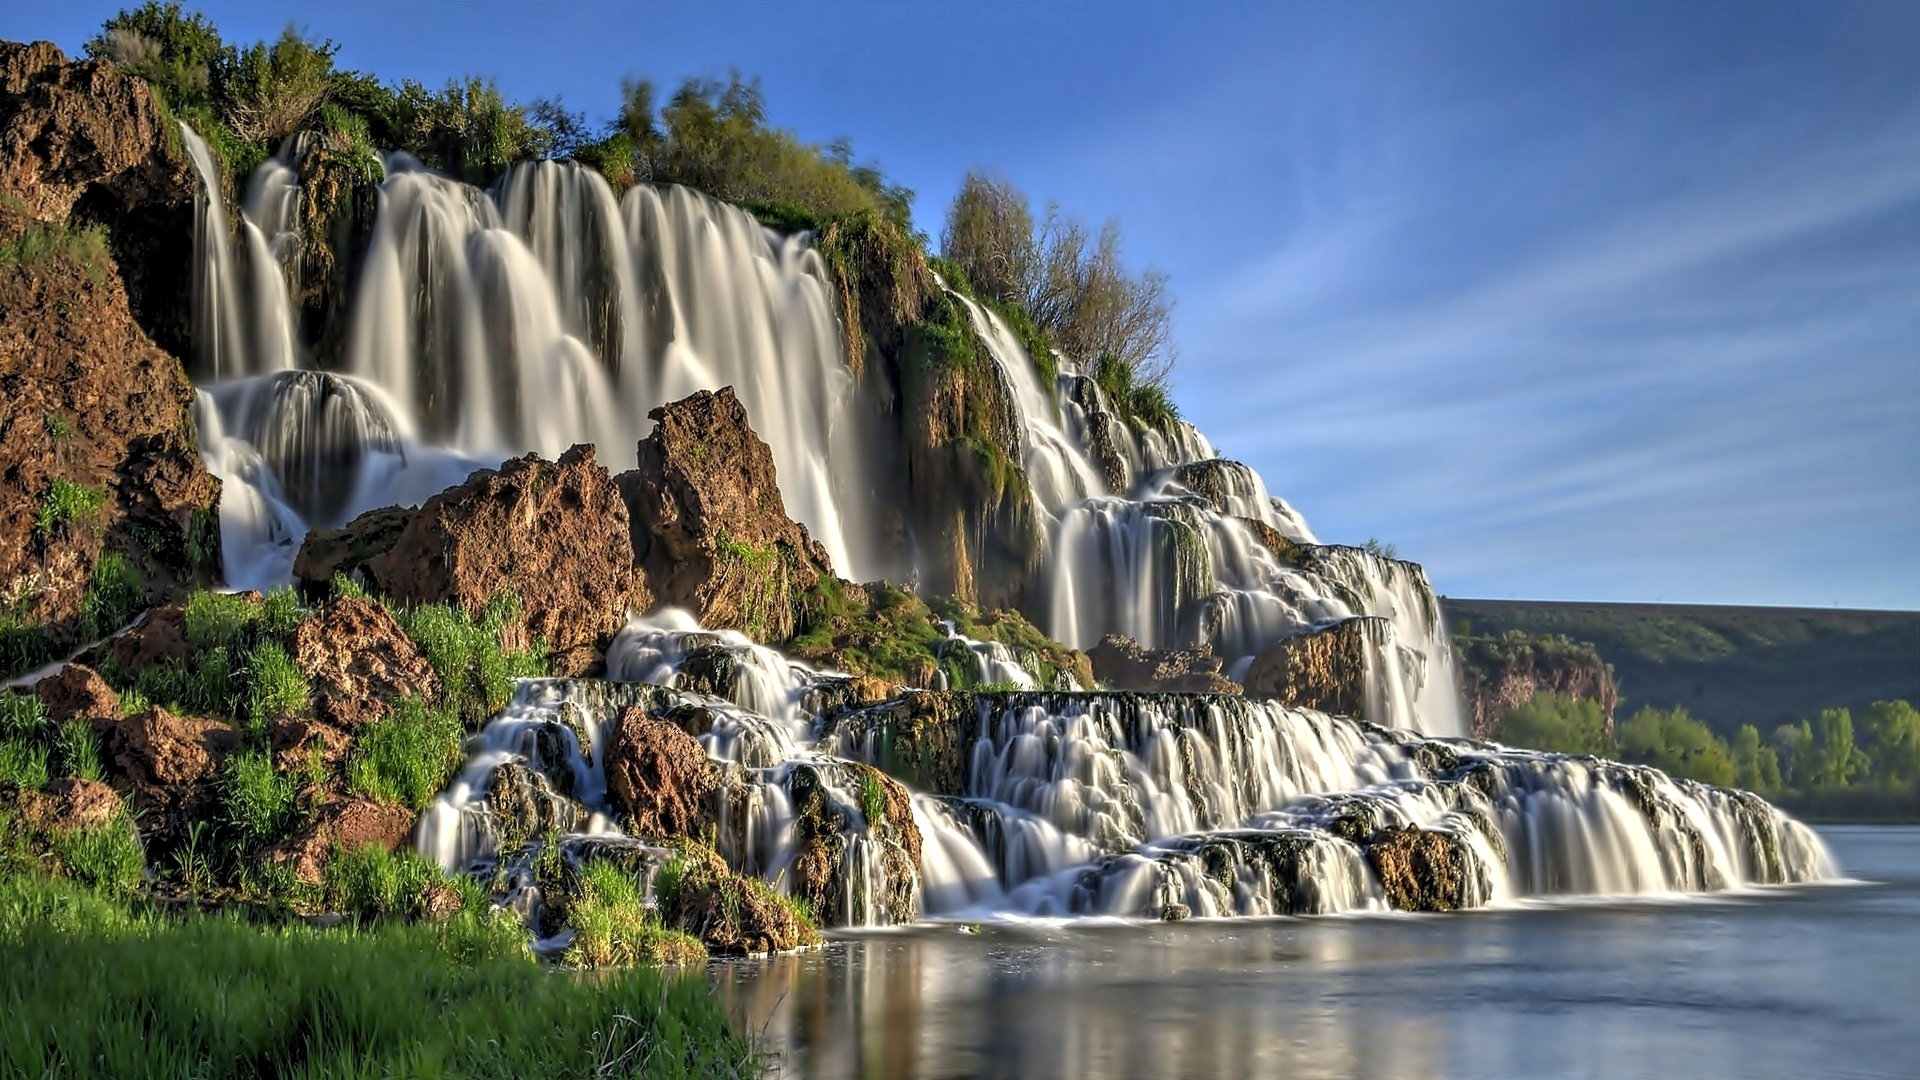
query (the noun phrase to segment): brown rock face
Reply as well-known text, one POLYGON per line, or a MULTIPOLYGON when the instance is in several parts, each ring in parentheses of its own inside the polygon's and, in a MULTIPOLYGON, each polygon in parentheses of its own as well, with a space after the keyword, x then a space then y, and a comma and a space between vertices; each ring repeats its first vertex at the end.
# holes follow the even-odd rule
POLYGON ((178 836, 189 822, 213 813, 221 764, 240 742, 238 731, 221 721, 177 716, 157 706, 114 726, 108 739, 109 767, 117 786, 130 793, 133 806, 142 814, 142 832, 151 836, 178 836))
POLYGON ((109 651, 114 663, 127 672, 137 674, 151 667, 184 664, 190 660, 193 650, 185 632, 184 603, 174 603, 162 608, 150 610, 126 633, 113 640, 109 651))
POLYGON ((606 753, 605 768, 609 793, 615 806, 625 815, 632 834, 649 839, 699 835, 713 819, 712 796, 718 785, 718 769, 695 738, 675 724, 648 717, 641 707, 628 707, 617 720, 606 753))
POLYGON ((318 753, 323 763, 330 768, 338 765, 352 745, 352 739, 343 731, 321 721, 299 718, 275 720, 269 728, 269 744, 276 769, 282 772, 292 772, 302 767, 314 753, 318 753))
MULTIPOLYGON (((88 170, 118 167, 122 159, 88 142, 107 128, 76 130, 73 109, 91 108, 68 94, 43 110, 19 95, 38 86, 35 65, 59 54, 49 46, 0 45, 0 196, 0 244, 30 234, 49 254, 0 262, 0 489, 0 611, 10 673, 50 659, 187 584, 211 581, 218 571, 217 484, 195 452, 190 416, 193 392, 179 363, 155 346, 136 323, 111 257, 95 242, 68 232, 67 222, 34 220, 19 212, 20 202, 62 214, 88 170)), ((98 65, 74 65, 97 74, 112 70, 98 65)))
POLYGON ((790 785, 796 816, 794 838, 798 853, 792 864, 793 892, 808 900, 822 926, 852 925, 868 911, 895 925, 910 922, 917 914, 917 885, 922 837, 912 817, 909 793, 900 783, 871 765, 843 762, 831 766, 796 765, 790 785), (881 880, 875 883, 879 895, 862 895, 867 882, 846 880, 848 830, 854 827, 853 813, 829 789, 830 782, 861 804, 858 811, 869 836, 880 845, 881 880))
POLYGON ((1612 734, 1619 694, 1612 670, 1592 647, 1555 637, 1536 637, 1512 631, 1505 636, 1456 639, 1454 648, 1460 661, 1461 685, 1474 738, 1491 737, 1502 713, 1522 706, 1538 694, 1557 694, 1576 699, 1598 701, 1603 712, 1606 733, 1612 734))
POLYGON ((383 804, 364 799, 350 798, 329 803, 319 811, 313 824, 297 835, 268 850, 265 857, 273 863, 291 863, 299 880, 309 885, 321 882, 325 866, 336 847, 376 847, 384 851, 396 851, 407 843, 415 823, 415 815, 404 807, 383 804))
POLYGON ((111 64, 99 61, 69 62, 62 52, 48 41, 25 44, 0 41, 0 189, 14 194, 34 216, 45 219, 65 218, 84 195, 97 185, 133 194, 148 190, 175 191, 181 182, 177 171, 158 149, 163 149, 168 137, 157 101, 144 81, 117 71, 111 64))
POLYGON ((23 805, 29 824, 39 829, 58 830, 91 829, 107 825, 121 811, 123 804, 120 796, 104 783, 78 778, 54 780, 42 792, 27 792, 23 805))
POLYGON ((505 591, 522 600, 522 631, 545 638, 560 674, 579 674, 589 669, 607 639, 622 625, 629 607, 645 600, 634 573, 626 507, 608 471, 596 463, 591 446, 575 446, 554 463, 530 455, 472 475, 465 483, 434 496, 397 529, 394 509, 371 511, 340 532, 310 538, 301 551, 302 579, 314 586, 350 562, 360 565, 375 587, 404 604, 451 603, 478 617, 492 598, 505 591))
POLYGON ((1457 910, 1468 903, 1467 880, 1468 864, 1459 850, 1462 842, 1447 834, 1410 827, 1384 829, 1373 837, 1365 853, 1385 891, 1390 905, 1399 910, 1435 912, 1457 910))
POLYGON ((1378 619, 1361 617, 1285 638, 1264 650, 1255 658, 1243 682, 1246 695, 1270 698, 1287 705, 1358 717, 1362 715, 1365 703, 1365 653, 1368 634, 1381 632, 1378 619))
POLYGON ((708 627, 740 630, 761 641, 782 641, 794 634, 796 597, 833 571, 823 548, 787 516, 777 484, 771 449, 751 429, 745 410, 729 386, 716 394, 704 391, 651 412, 656 428, 638 447, 638 467, 616 479, 627 506, 633 556, 655 604, 688 608, 708 627))
POLYGON ((785 951, 820 940, 815 928, 804 923, 761 882, 734 874, 708 849, 692 849, 684 855, 684 871, 678 889, 671 895, 661 897, 661 920, 668 926, 696 936, 716 955, 749 955, 785 951))
POLYGON ((1134 639, 1119 635, 1108 635, 1088 654, 1096 679, 1116 689, 1151 692, 1242 693, 1241 687, 1221 674, 1222 663, 1208 645, 1184 649, 1146 650, 1134 639))
POLYGON ((297 554, 293 572, 304 593, 315 600, 327 596, 332 578, 337 575, 370 579, 365 570, 371 559, 395 547, 415 512, 399 505, 366 511, 340 530, 316 528, 310 531, 297 554))
POLYGON ((357 728, 387 715, 396 700, 408 696, 428 700, 439 692, 438 678, 429 664, 385 608, 365 600, 346 596, 332 601, 301 623, 293 638, 293 658, 312 686, 316 714, 323 720, 347 729, 357 728))
POLYGON ((76 719, 84 720, 115 721, 120 717, 119 696, 94 669, 79 663, 69 663, 54 675, 43 680, 34 688, 46 707, 48 719, 56 724, 76 719))

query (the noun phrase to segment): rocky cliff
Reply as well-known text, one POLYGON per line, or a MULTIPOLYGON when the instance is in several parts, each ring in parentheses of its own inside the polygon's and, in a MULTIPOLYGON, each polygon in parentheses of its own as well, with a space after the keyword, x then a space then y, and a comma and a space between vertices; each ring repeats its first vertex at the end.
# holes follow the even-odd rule
POLYGON ((1520 707, 1540 693, 1598 702, 1603 710, 1606 734, 1611 735, 1620 698, 1611 668, 1592 647, 1557 636, 1534 636, 1512 631, 1497 637, 1457 636, 1454 641, 1471 733, 1476 737, 1490 737, 1502 712, 1520 707))

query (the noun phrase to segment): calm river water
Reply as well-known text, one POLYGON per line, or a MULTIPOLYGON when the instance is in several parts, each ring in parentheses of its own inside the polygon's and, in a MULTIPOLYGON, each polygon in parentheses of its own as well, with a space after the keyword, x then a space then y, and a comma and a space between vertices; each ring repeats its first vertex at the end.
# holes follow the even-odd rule
POLYGON ((1920 827, 1833 827, 1820 830, 1852 884, 1783 889, 1725 899, 1585 904, 1460 914, 1136 925, 988 926, 976 936, 941 925, 848 937, 804 955, 713 966, 718 992, 741 1024, 759 1033, 790 1076, 890 1078, 986 1076, 1193 1077, 1920 1077, 1920 827))

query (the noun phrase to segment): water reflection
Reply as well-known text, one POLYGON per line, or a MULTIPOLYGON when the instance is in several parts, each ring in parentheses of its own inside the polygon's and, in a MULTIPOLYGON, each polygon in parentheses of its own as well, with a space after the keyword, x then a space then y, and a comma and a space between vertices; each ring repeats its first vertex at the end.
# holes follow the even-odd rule
POLYGON ((973 1076, 1381 1077, 1591 1075, 1920 1075, 1920 1050, 1906 1034, 1919 996, 1920 828, 1828 837, 1850 872, 1883 883, 1866 888, 1812 887, 1747 897, 1638 906, 1597 905, 1435 917, 1340 918, 1139 925, 986 925, 978 935, 939 925, 845 938, 813 953, 713 966, 717 992, 738 1023, 762 1034, 788 1075, 910 1078, 973 1076))

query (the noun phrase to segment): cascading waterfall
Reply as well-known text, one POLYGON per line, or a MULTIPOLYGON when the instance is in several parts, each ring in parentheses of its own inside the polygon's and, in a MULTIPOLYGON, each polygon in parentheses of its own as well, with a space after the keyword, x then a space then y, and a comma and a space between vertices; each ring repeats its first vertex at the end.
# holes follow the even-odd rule
POLYGON ((879 925, 889 920, 874 899, 889 889, 884 846, 866 818, 855 761, 882 767, 925 789, 910 794, 921 850, 911 888, 923 916, 957 918, 1102 916, 1136 918, 1268 916, 1387 910, 1394 892, 1372 849, 1400 829, 1439 845, 1449 869, 1429 871, 1450 889, 1447 906, 1477 907, 1539 898, 1686 894, 1816 880, 1833 873, 1825 848, 1811 831, 1750 794, 1671 778, 1649 767, 1446 740, 1238 696, 1027 691, 919 692, 871 706, 848 699, 849 677, 816 671, 731 632, 705 630, 680 611, 632 621, 609 651, 609 681, 529 679, 470 745, 468 765, 422 820, 417 845, 446 869, 486 869, 551 828, 567 835, 562 845, 625 843, 606 798, 605 756, 613 721, 631 704, 700 732, 698 740, 724 776, 714 800, 718 851, 732 867, 783 887, 796 855, 802 787, 825 793, 840 828, 839 925, 879 925))
MULTIPOLYGON (((540 162, 514 166, 489 193, 435 174, 402 153, 388 156, 372 237, 350 310, 343 371, 307 371, 289 298, 300 242, 297 143, 259 169, 251 183, 235 246, 206 144, 182 126, 203 190, 196 222, 195 332, 200 364, 229 439, 274 441, 254 447, 275 475, 273 491, 231 492, 235 526, 225 531, 230 582, 266 586, 288 578, 293 554, 279 529, 250 531, 248 505, 269 500, 292 509, 304 524, 334 526, 375 505, 413 504, 480 469, 529 450, 551 456, 588 441, 610 467, 630 467, 653 408, 696 391, 733 385, 774 454, 784 505, 825 547, 840 572, 868 577, 880 558, 867 511, 866 446, 830 289, 819 257, 798 238, 773 235, 742 210, 680 188, 635 188, 619 201, 598 174, 570 163, 540 162), (282 377, 294 371, 306 381, 240 391, 230 381, 282 377)), ((245 470, 223 474, 230 490, 251 483, 245 470)))

